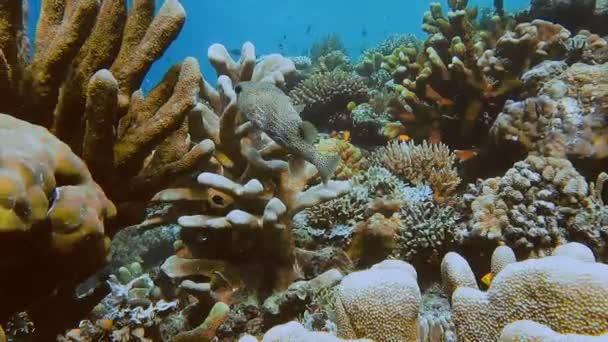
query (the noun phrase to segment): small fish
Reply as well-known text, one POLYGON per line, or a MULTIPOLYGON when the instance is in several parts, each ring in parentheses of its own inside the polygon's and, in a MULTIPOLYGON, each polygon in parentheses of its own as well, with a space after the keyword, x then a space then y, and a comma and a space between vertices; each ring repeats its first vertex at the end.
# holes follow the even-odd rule
POLYGON ((283 36, 284 41, 285 40, 287 39, 287 35, 285 33, 283 36))
POLYGON ((488 273, 481 278, 481 282, 489 288, 493 279, 493 275, 490 271, 490 273, 488 273))
POLYGON ((454 152, 461 163, 470 160, 478 156, 478 151, 475 149, 469 149, 467 150, 454 150, 454 152))
POLYGON ((342 136, 342 140, 346 142, 349 142, 351 135, 350 131, 347 130, 343 132, 342 136))
POLYGON ((398 136, 397 139, 402 142, 407 142, 411 140, 411 137, 410 136, 405 134, 402 134, 398 136))
POLYGON ((245 115, 255 128, 264 132, 279 145, 285 148, 288 152, 313 164, 317 169, 324 183, 333 175, 341 157, 337 154, 328 155, 319 153, 313 144, 317 137, 317 130, 311 123, 302 120, 297 109, 293 105, 290 98, 280 89, 270 82, 257 82, 247 81, 238 83, 235 89, 237 96, 237 106, 240 112, 245 115))
POLYGON ((312 29, 311 25, 308 25, 305 32, 308 36, 309 34, 310 36, 312 29))
POLYGON ((364 27, 361 32, 361 36, 363 37, 367 37, 368 33, 366 29, 364 27))

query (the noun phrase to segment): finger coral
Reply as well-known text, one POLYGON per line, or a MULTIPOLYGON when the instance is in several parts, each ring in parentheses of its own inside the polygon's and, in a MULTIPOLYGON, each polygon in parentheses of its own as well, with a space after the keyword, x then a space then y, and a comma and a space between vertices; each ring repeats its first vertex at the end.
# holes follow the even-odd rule
MULTIPOLYGON (((494 341, 498 339, 503 329, 507 324, 522 320, 530 320, 546 325, 558 333, 565 334, 598 335, 608 330, 607 302, 608 294, 608 266, 594 261, 582 260, 565 250, 558 255, 510 263, 498 272, 487 292, 478 291, 476 284, 452 284, 453 317, 459 339, 470 341, 494 341)), ((452 273, 466 271, 471 272, 467 263, 454 263, 450 260, 444 260, 443 269, 450 269, 452 273)), ((575 250, 586 247, 579 245, 575 250)))
POLYGON ((178 0, 166 0, 155 15, 154 0, 137 0, 127 12, 127 2, 122 0, 104 1, 89 0, 76 2, 61 0, 43 2, 35 39, 36 44, 31 62, 27 60, 27 42, 21 23, 23 14, 20 5, 0 7, 0 16, 8 21, 8 25, 2 25, 0 35, 6 39, 1 43, 3 70, 11 70, 6 92, 13 95, 0 105, 0 111, 45 126, 87 162, 95 180, 99 182, 113 199, 121 201, 147 198, 179 176, 189 171, 205 157, 201 147, 191 145, 187 138, 187 115, 195 104, 196 95, 199 91, 200 73, 197 61, 190 58, 170 70, 160 84, 145 97, 139 88, 152 63, 161 56, 180 31, 185 20, 185 12, 178 0))
POLYGON ((440 201, 451 195, 461 181, 454 166, 456 159, 455 154, 451 152, 447 146, 443 144, 430 144, 424 140, 420 146, 410 142, 391 141, 388 146, 379 152, 381 162, 385 167, 396 175, 400 176, 412 184, 417 185, 426 184, 430 186, 436 200, 440 201))
POLYGON ((73 153, 68 146, 49 133, 47 129, 0 113, 0 257, 2 261, 0 269, 4 274, 11 274, 0 285, 0 318, 19 310, 29 309, 32 304, 43 306, 45 297, 52 296, 57 291, 68 291, 106 264, 110 241, 106 235, 105 224, 116 215, 116 208, 93 179, 84 162, 73 153))
POLYGON ((390 342, 405 341, 416 341, 418 337, 418 318, 421 300, 420 290, 417 283, 417 275, 415 270, 410 264, 397 260, 386 260, 366 270, 352 273, 346 276, 337 288, 337 299, 336 310, 338 330, 338 336, 345 338, 369 338, 374 340, 390 342))

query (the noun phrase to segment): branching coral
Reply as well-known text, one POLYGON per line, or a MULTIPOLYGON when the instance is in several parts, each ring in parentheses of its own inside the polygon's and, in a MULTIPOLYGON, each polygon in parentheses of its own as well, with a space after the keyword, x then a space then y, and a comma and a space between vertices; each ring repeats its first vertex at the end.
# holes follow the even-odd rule
POLYGON ((116 208, 93 179, 84 162, 73 153, 68 146, 49 133, 45 128, 28 123, 7 115, 0 114, 0 213, 0 270, 9 276, 0 285, 0 320, 17 310, 52 310, 46 306, 48 298, 70 294, 79 283, 105 265, 109 246, 104 225, 116 215, 116 208))
POLYGON ((10 25, 2 25, 0 36, 4 37, 0 47, 3 57, 1 70, 9 70, 8 97, 0 106, 1 111, 45 126, 87 162, 94 177, 113 198, 123 201, 149 197, 178 176, 192 170, 203 158, 204 153, 200 146, 192 146, 187 138, 187 115, 194 106, 199 89, 200 75, 198 64, 194 59, 189 59, 169 71, 162 82, 146 97, 137 89, 154 61, 159 58, 181 30, 185 19, 185 11, 177 0, 167 0, 155 15, 155 0, 136 0, 128 14, 126 1, 80 1, 50 0, 43 3, 36 35, 36 47, 31 63, 27 61, 25 36, 22 31, 20 6, 2 6, 0 15, 10 25))
POLYGON ((417 275, 415 270, 411 265, 399 260, 387 260, 373 266, 368 270, 351 273, 343 279, 336 292, 337 299, 336 308, 338 335, 345 338, 369 338, 388 342, 395 341, 416 341, 418 337, 418 318, 421 299, 420 290, 417 283, 417 275))
POLYGON ((352 101, 358 103, 364 102, 368 99, 367 88, 364 81, 356 75, 337 70, 332 72, 317 73, 298 84, 289 94, 297 105, 304 105, 304 109, 302 113, 303 118, 312 122, 326 125, 328 116, 333 123, 332 129, 337 129, 341 126, 350 125, 349 117, 343 120, 339 117, 347 115, 346 108, 348 103, 352 101), (347 122, 342 124, 340 119, 347 122))
MULTIPOLYGON (((459 338, 468 341, 493 341, 498 339, 502 330, 507 324, 520 320, 532 320, 550 327, 559 333, 593 335, 604 333, 608 327, 608 318, 606 312, 608 293, 608 266, 591 260, 580 260, 578 252, 573 255, 564 249, 559 255, 508 264, 497 274, 487 292, 478 291, 476 284, 454 283, 448 287, 454 289, 452 296, 453 316, 459 338)), ((446 258, 441 268, 450 269, 455 273, 463 271, 463 266, 461 262, 454 263, 455 258, 446 258)), ((587 254, 591 253, 584 245, 578 245, 574 250, 587 249, 587 254)), ((472 272, 465 260, 464 271, 472 272)))
POLYGON ((399 213, 400 222, 399 227, 396 232, 396 237, 398 248, 395 253, 397 258, 407 261, 417 266, 421 263, 438 265, 443 255, 454 247, 458 241, 458 234, 460 222, 460 218, 455 208, 448 205, 437 205, 429 201, 415 203, 406 203, 401 209, 399 213))
POLYGON ((377 153, 381 155, 380 159, 384 166, 395 174, 401 176, 409 182, 415 185, 428 184, 433 191, 434 197, 437 201, 441 201, 452 194, 460 182, 460 179, 454 166, 456 158, 455 154, 451 152, 447 146, 443 144, 430 144, 424 141, 422 145, 417 145, 412 142, 407 142, 391 141, 386 148, 377 153))
MULTIPOLYGON (((576 234, 575 217, 586 212, 592 215, 599 213, 599 207, 593 205, 597 200, 591 196, 587 182, 572 166, 568 160, 558 158, 529 156, 525 161, 517 162, 503 177, 484 180, 471 189, 465 197, 472 213, 470 224, 471 230, 466 234, 468 238, 498 241, 502 241, 513 247, 518 254, 538 253, 542 254, 554 247, 567 241, 576 240, 583 241, 591 246, 604 246, 606 237, 601 234, 576 234)), ((597 253, 604 254, 605 250, 597 249, 597 253)), ((578 230, 584 229, 578 225, 578 230)))
POLYGON ((294 70, 293 62, 278 55, 256 63, 252 43, 245 43, 240 62, 234 62, 223 46, 216 44, 209 49, 209 56, 218 72, 219 92, 205 84, 203 96, 204 103, 200 103, 189 119, 198 124, 190 131, 192 139, 209 148, 209 162, 201 170, 196 183, 182 188, 168 189, 156 194, 155 201, 194 201, 202 204, 203 215, 182 215, 177 222, 182 226, 181 235, 182 245, 177 251, 177 255, 168 259, 162 266, 163 272, 176 281, 188 279, 209 281, 198 285, 204 289, 208 297, 230 304, 249 295, 257 304, 273 291, 285 289, 294 279, 295 264, 294 245, 291 229, 293 216, 304 209, 346 194, 350 189, 349 181, 330 181, 326 184, 308 185, 309 181, 317 176, 317 171, 312 165, 289 155, 263 133, 252 131, 250 122, 242 122, 238 114, 233 83, 251 79, 270 81, 280 84, 284 81, 284 75, 294 70))

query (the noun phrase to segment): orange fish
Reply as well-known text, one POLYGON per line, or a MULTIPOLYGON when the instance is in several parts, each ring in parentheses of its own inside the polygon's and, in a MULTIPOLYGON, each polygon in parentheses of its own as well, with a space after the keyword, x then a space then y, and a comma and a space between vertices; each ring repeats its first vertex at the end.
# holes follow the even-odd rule
POLYGON ((412 139, 411 138, 410 136, 405 134, 402 134, 398 136, 397 139, 402 142, 406 142, 412 139))
POLYGON ((348 142, 350 139, 351 134, 350 131, 347 130, 343 132, 342 136, 342 140, 346 142, 348 142))
POLYGON ((478 155, 478 154, 477 150, 473 149, 469 149, 467 150, 454 150, 454 152, 459 160, 461 162, 465 162, 474 158, 478 155))

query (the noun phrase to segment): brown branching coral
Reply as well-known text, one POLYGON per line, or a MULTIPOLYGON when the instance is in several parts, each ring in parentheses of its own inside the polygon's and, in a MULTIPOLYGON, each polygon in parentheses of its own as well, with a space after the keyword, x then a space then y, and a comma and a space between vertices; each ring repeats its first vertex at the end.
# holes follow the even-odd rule
MULTIPOLYGON (((60 141, 43 128, 0 113, 0 234, 0 257, 2 261, 0 271, 8 275, 0 285, 0 321, 18 310, 35 310, 37 319, 49 319, 43 313, 54 309, 44 306, 55 300, 60 304, 61 298, 75 296, 74 289, 79 283, 106 264, 109 242, 104 225, 116 215, 116 209, 92 178, 83 161, 74 154, 67 145, 60 141)), ((74 312, 78 310, 75 301, 63 304, 73 305, 74 312)), ((38 326, 39 330, 44 330, 43 326, 38 326)), ((73 312, 66 312, 67 317, 73 312)))
POLYGON ((193 169, 202 159, 201 147, 191 146, 186 137, 187 115, 194 106, 196 95, 199 91, 200 73, 197 60, 189 59, 170 70, 160 84, 145 98, 137 89, 154 61, 159 58, 181 30, 185 19, 185 11, 177 0, 166 0, 155 16, 155 0, 136 0, 128 13, 126 1, 116 0, 99 2, 95 0, 75 1, 49 0, 42 3, 41 15, 36 34, 36 46, 31 62, 26 61, 27 47, 21 23, 23 13, 20 6, 0 6, 0 16, 6 24, 0 27, 3 70, 10 70, 7 85, 8 100, 0 104, 0 111, 43 125, 68 145, 90 165, 93 176, 113 198, 121 200, 144 198, 159 190, 172 179, 193 169), (174 150, 160 158, 151 156, 156 151, 174 150), (154 159, 151 165, 147 163, 147 159, 154 159))
POLYGON ((381 155, 381 161, 385 167, 396 175, 399 175, 409 182, 415 185, 427 184, 431 187, 435 199, 440 201, 451 195, 456 188, 461 183, 454 165, 456 158, 455 154, 451 152, 447 146, 443 144, 430 144, 425 140, 420 146, 410 142, 391 141, 385 149, 378 153, 381 155))
MULTIPOLYGON (((344 72, 339 70, 314 74, 297 85, 289 94, 297 105, 304 105, 304 109, 302 113, 303 118, 314 123, 327 124, 327 117, 333 117, 333 121, 338 125, 341 121, 340 116, 348 115, 346 109, 348 103, 352 101, 358 103, 365 102, 368 98, 367 87, 363 79, 353 74, 344 72)), ((350 123, 349 119, 343 120, 350 123)), ((333 129, 337 129, 334 124, 333 129)))

